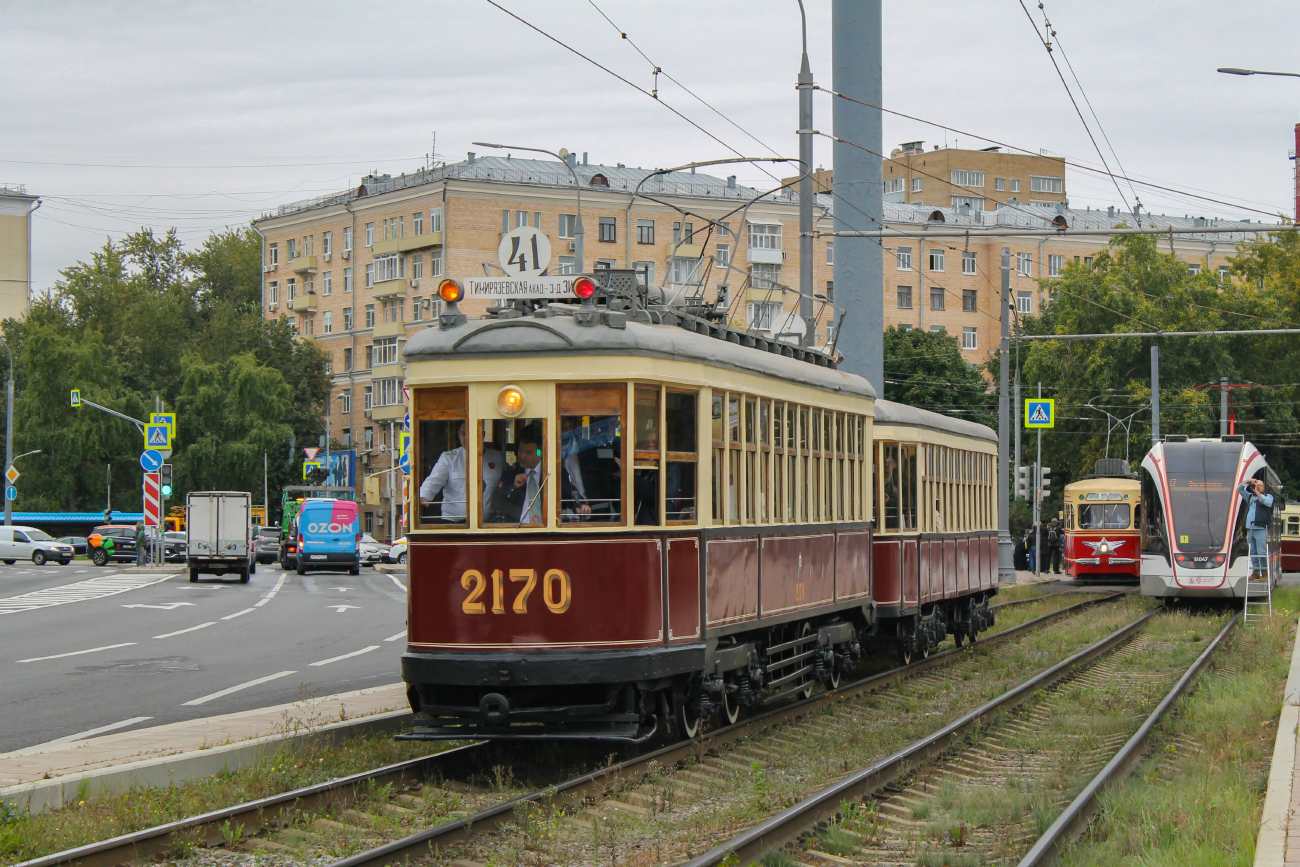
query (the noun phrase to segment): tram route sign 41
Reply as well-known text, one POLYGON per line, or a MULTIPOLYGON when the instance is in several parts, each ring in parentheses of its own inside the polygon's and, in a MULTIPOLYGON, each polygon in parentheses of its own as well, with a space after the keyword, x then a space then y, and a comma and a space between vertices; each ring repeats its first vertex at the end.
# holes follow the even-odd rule
POLYGON ((1033 398, 1024 400, 1024 424, 1026 429, 1047 429, 1054 428, 1055 418, 1054 399, 1033 398))

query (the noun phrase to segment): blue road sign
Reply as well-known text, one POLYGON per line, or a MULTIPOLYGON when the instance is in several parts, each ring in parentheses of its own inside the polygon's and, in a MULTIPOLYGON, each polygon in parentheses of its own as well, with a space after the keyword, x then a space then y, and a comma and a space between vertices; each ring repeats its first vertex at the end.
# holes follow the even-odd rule
POLYGON ((5 494, 7 502, 17 500, 18 492, 15 486, 10 485, 6 487, 5 494))
POLYGON ((404 429, 408 431, 411 429, 410 419, 410 415, 409 411, 404 415, 403 425, 404 429))
POLYGON ((158 470, 163 463, 164 459, 160 452, 154 449, 146 449, 140 456, 140 463, 143 469, 147 472, 153 472, 158 470))
POLYGON ((165 450, 171 448, 171 428, 166 424, 150 424, 145 426, 146 430, 145 445, 146 449, 158 449, 165 450))
POLYGON ((401 455, 399 462, 399 467, 403 473, 410 473, 410 457, 408 452, 401 455))
POLYGON ((1053 428, 1055 419, 1054 410, 1054 399, 1036 399, 1025 399, 1025 427, 1031 429, 1053 428))

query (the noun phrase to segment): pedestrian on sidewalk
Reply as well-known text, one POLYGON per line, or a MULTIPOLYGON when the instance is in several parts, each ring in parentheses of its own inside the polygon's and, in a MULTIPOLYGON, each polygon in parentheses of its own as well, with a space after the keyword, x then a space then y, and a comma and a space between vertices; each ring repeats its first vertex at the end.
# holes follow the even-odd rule
POLYGON ((1237 487, 1241 497, 1247 505, 1245 524, 1251 568, 1249 580, 1265 580, 1268 575, 1267 531, 1271 521, 1274 503, 1273 495, 1265 493, 1265 485, 1262 479, 1252 479, 1237 487))
POLYGON ((1025 530, 1024 541, 1028 564, 1028 570, 1036 574, 1038 570, 1038 562, 1036 558, 1036 545, 1037 541, 1036 526, 1032 521, 1025 530))
POLYGON ((136 559, 136 566, 140 567, 145 565, 147 551, 146 532, 143 522, 137 522, 135 529, 136 559))
POLYGON ((1053 518, 1046 532, 1047 558, 1047 568, 1057 575, 1061 574, 1063 562, 1063 534, 1060 524, 1059 519, 1053 518))

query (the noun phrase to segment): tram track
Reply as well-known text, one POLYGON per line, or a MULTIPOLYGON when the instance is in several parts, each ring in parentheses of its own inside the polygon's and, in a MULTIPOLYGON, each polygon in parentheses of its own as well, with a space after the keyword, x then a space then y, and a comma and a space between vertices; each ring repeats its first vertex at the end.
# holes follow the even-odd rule
MULTIPOLYGON (((971 648, 952 648, 811 697, 746 717, 736 724, 708 732, 696 740, 677 743, 609 765, 549 787, 504 800, 489 788, 464 784, 463 777, 488 770, 492 745, 480 742, 123 835, 22 862, 15 867, 58 867, 65 864, 98 867, 153 861, 181 851, 235 844, 242 848, 272 851, 283 847, 263 832, 284 833, 304 816, 327 809, 345 820, 315 819, 289 838, 309 844, 338 834, 364 833, 391 837, 391 829, 438 814, 444 804, 455 804, 450 820, 385 843, 337 863, 337 867, 387 864, 452 843, 469 835, 513 823, 522 807, 545 802, 548 810, 576 811, 643 780, 649 773, 699 759, 768 729, 878 690, 901 679, 936 678, 940 669, 971 648), (390 820, 388 834, 375 817, 390 820)), ((993 647, 1039 629, 1050 629, 1069 616, 1130 595, 1119 593, 1087 599, 980 638, 975 647, 993 647)), ((1023 602, 1043 602, 1051 597, 1037 597, 1023 602)))

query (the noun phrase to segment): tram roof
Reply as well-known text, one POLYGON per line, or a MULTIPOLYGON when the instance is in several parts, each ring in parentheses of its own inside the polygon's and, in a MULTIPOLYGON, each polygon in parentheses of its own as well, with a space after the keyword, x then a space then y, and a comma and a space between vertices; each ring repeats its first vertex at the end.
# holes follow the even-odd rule
POLYGON ((827 391, 874 400, 877 391, 864 377, 671 326, 629 321, 622 327, 580 325, 570 316, 532 317, 474 319, 446 329, 436 325, 419 330, 407 340, 403 356, 408 362, 454 358, 522 357, 554 355, 639 355, 699 363, 763 375, 827 391))
POLYGON ((997 434, 993 429, 977 423, 882 399, 878 399, 874 404, 876 425, 892 424, 897 425, 919 427, 942 432, 986 440, 995 443, 999 440, 997 434))

